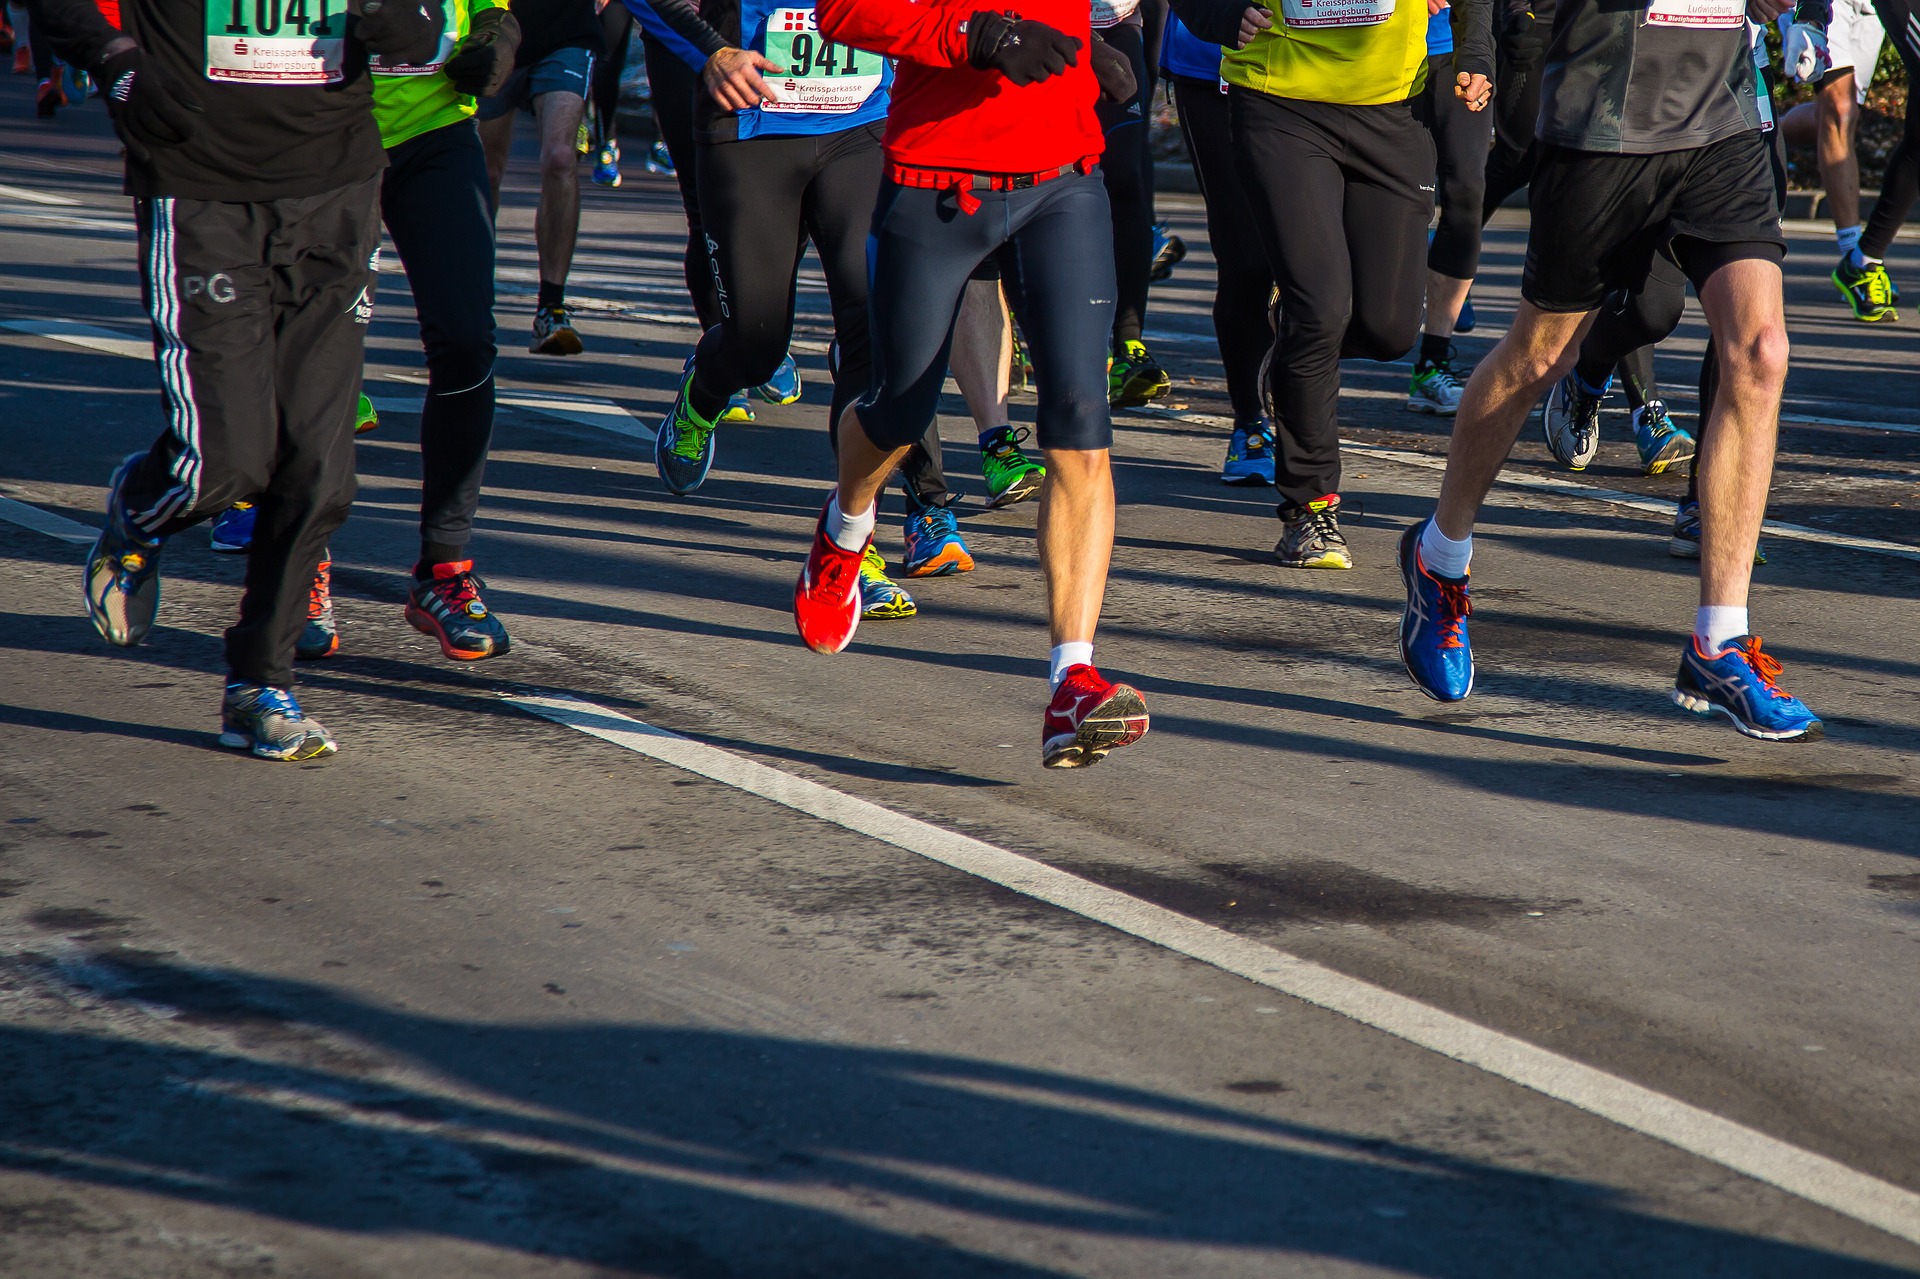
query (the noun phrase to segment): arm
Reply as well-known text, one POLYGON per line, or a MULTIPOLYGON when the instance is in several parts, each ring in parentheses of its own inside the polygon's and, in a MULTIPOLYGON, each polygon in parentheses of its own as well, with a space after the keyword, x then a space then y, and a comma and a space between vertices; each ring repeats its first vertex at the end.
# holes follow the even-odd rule
POLYGON ((1229 50, 1244 47, 1242 23, 1247 10, 1265 8, 1261 3, 1248 4, 1248 0, 1172 0, 1171 8, 1192 33, 1204 41, 1220 45, 1229 50))
POLYGON ((729 47, 729 42, 701 16, 697 0, 651 0, 653 8, 666 25, 709 58, 729 47))
POLYGON ((1455 43, 1455 67, 1458 74, 1479 75, 1490 81, 1494 73, 1494 46, 1492 30, 1493 0, 1454 0, 1452 7, 1452 21, 1455 43))
POLYGON ((59 58, 96 74, 106 59, 136 48, 135 42, 108 23, 91 0, 29 0, 28 7, 35 38, 45 37, 59 58))
POLYGON ((928 0, 924 3, 903 4, 896 0, 815 0, 820 30, 832 40, 863 50, 932 67, 958 67, 967 65, 968 45, 965 23, 983 0, 928 0))

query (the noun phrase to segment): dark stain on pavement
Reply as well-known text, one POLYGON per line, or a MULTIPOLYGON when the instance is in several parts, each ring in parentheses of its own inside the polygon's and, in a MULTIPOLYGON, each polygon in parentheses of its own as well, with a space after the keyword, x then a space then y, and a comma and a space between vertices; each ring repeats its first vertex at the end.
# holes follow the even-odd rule
POLYGON ((1920 898, 1920 874, 1885 874, 1869 876, 1868 884, 1871 889, 1892 894, 1920 898))
POLYGON ((115 927, 130 922, 126 917, 116 916, 83 907, 44 907, 28 914, 27 921, 37 927, 50 931, 68 933, 81 933, 115 927))
POLYGON ((1244 1080, 1226 1083, 1222 1085, 1226 1090, 1245 1095, 1273 1095, 1294 1091, 1291 1087, 1279 1081, 1271 1080, 1244 1080))

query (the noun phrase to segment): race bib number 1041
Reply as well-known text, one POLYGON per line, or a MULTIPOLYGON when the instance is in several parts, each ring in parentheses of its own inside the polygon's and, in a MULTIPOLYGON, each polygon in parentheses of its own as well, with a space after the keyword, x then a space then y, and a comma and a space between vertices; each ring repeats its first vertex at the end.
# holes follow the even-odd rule
POLYGON ((209 80, 264 85, 323 85, 339 83, 343 78, 346 14, 344 0, 206 0, 205 74, 209 80))

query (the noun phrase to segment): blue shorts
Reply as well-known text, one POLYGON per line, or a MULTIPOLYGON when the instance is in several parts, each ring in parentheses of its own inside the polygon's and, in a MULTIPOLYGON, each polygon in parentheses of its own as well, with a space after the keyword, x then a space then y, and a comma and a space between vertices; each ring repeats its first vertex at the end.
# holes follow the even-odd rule
POLYGON ((976 192, 981 206, 972 216, 961 211, 951 190, 907 187, 884 181, 869 241, 869 312, 873 351, 873 386, 855 408, 863 429, 877 447, 888 450, 910 446, 933 424, 950 354, 953 326, 966 284, 985 260, 997 259, 1011 306, 1018 317, 1034 362, 1038 403, 1035 434, 1041 449, 1104 450, 1111 447, 1107 368, 1116 289, 1110 210, 1103 180, 1098 169, 1078 174, 1011 191, 976 192))
POLYGON ((567 92, 584 100, 590 95, 594 57, 591 50, 578 47, 557 49, 535 62, 513 70, 499 95, 478 99, 476 113, 479 120, 491 120, 505 116, 517 109, 531 110, 534 99, 551 92, 567 92))

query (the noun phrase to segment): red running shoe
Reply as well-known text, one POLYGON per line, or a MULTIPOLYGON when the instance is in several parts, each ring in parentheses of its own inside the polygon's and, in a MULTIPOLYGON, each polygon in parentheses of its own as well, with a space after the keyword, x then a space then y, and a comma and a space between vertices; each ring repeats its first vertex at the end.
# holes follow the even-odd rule
POLYGON ((855 634, 861 615, 860 569, 866 547, 851 552, 836 545, 825 533, 826 511, 823 507, 810 552, 794 591, 794 617, 799 635, 812 650, 826 655, 844 651, 855 634))
POLYGON ((418 631, 437 639, 445 656, 456 661, 478 661, 510 652, 510 640, 504 625, 490 612, 481 593, 483 582, 473 571, 472 560, 431 564, 431 579, 424 581, 415 576, 404 611, 405 620, 418 631))
POLYGON ((1136 742, 1148 732, 1149 718, 1142 696, 1129 685, 1109 683, 1092 665, 1080 664, 1068 668, 1054 693, 1043 723, 1043 766, 1050 768, 1073 768, 1091 765, 1105 756, 1110 750, 1136 742))

